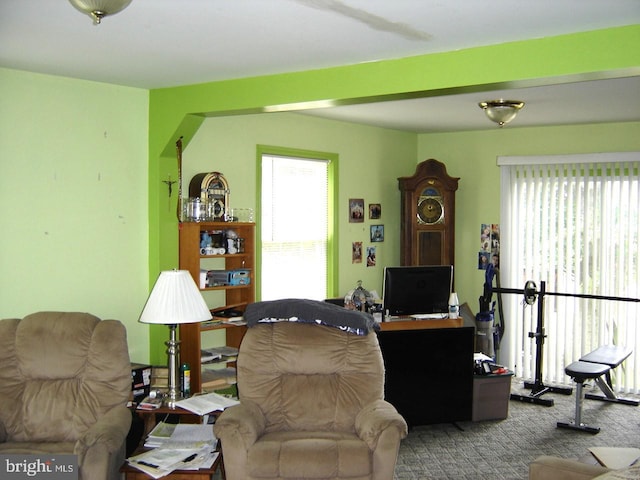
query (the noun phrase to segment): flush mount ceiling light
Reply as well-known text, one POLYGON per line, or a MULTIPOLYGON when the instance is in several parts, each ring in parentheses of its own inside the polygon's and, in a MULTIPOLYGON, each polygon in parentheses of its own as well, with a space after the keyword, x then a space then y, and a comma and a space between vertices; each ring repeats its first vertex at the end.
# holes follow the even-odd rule
POLYGON ((79 11, 90 16, 93 20, 94 25, 97 25, 101 23, 101 19, 106 16, 115 14, 126 8, 131 2, 131 0, 68 0, 79 11))
POLYGON ((488 118, 494 122, 498 123, 500 127, 514 119, 519 111, 526 103, 519 101, 505 100, 499 99, 501 100, 494 100, 479 103, 479 107, 483 109, 488 118))

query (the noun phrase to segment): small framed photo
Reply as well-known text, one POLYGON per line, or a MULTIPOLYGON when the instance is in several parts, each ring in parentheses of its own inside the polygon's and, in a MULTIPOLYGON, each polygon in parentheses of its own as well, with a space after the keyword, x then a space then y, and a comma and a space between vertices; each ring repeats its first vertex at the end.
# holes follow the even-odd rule
POLYGON ((352 242, 352 262, 353 264, 362 263, 363 253, 363 249, 362 242, 352 242))
POLYGON ((376 247, 374 246, 369 246, 371 247, 367 247, 367 257, 366 266, 368 267, 372 267, 376 266, 376 247))
POLYGON ((373 242, 383 242, 384 240, 384 225, 371 225, 370 228, 370 241, 373 242))
POLYGON ((381 204, 377 203, 371 203, 373 204, 369 204, 369 219, 380 219, 381 217, 381 204))
POLYGON ((360 223, 364 222, 365 211, 364 210, 364 199, 349 199, 349 223, 360 223))

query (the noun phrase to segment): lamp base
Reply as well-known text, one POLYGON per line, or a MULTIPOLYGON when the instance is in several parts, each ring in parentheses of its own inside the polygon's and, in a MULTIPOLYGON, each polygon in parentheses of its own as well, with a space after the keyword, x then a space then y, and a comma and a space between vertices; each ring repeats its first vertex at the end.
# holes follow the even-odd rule
POLYGON ((176 409, 176 402, 183 398, 182 394, 178 386, 179 384, 179 371, 178 366, 179 344, 180 343, 176 338, 176 324, 169 325, 170 333, 170 337, 169 341, 165 343, 167 347, 168 363, 168 391, 163 401, 163 405, 168 408, 172 409, 176 409))
POLYGON ((176 402, 177 402, 185 398, 181 395, 172 396, 168 392, 165 397, 163 399, 163 404, 162 402, 163 407, 169 408, 170 409, 174 409, 178 408, 176 404, 176 402))

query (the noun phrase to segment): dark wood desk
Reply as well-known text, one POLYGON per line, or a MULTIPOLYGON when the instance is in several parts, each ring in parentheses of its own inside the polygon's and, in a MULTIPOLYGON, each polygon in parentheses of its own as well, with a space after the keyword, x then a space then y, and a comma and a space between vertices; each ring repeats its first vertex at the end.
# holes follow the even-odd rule
POLYGON ((463 320, 459 318, 454 320, 399 320, 381 323, 378 337, 384 359, 386 372, 385 387, 385 399, 394 405, 410 426, 471 420, 473 400, 473 357, 475 332, 473 327, 463 327, 463 320))

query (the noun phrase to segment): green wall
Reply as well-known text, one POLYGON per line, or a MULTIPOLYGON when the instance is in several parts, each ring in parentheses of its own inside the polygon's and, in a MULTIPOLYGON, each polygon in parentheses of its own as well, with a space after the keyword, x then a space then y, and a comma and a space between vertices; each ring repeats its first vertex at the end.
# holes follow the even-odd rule
MULTIPOLYGON (((500 223, 500 170, 496 163, 497 156, 542 155, 627 151, 640 151, 640 122, 525 128, 517 128, 517 118, 510 126, 483 131, 431 134, 418 135, 418 159, 435 158, 445 163, 449 174, 460 178, 456 199, 456 288, 461 302, 467 302, 475 313, 478 309, 478 298, 481 294, 484 281, 483 271, 477 269, 477 259, 480 243, 480 224, 485 223, 500 223)), ((503 285, 503 287, 522 288, 524 285, 503 285)), ((530 279, 538 282, 545 279, 530 279)))
MULTIPOLYGON (((366 232, 340 218, 341 293, 359 279, 374 288, 384 262, 394 263, 394 211, 399 213, 396 177, 414 173, 410 165, 432 156, 446 162, 451 174, 462 177, 457 200, 457 263, 475 255, 478 224, 498 218, 496 190, 480 190, 482 184, 496 180, 495 155, 575 151, 638 149, 631 139, 638 138, 636 125, 525 129, 510 128, 455 134, 416 135, 313 119, 292 114, 268 116, 275 126, 263 122, 262 114, 253 123, 246 141, 219 147, 206 138, 224 125, 230 137, 248 134, 241 115, 292 110, 314 103, 345 103, 450 93, 460 90, 487 90, 507 84, 530 85, 639 74, 640 55, 640 25, 313 71, 225 81, 150 91, 5 69, 0 69, 0 182, 1 217, 0 266, 6 278, 0 287, 0 317, 19 317, 39 309, 89 311, 103 318, 119 318, 127 325, 132 360, 164 363, 166 328, 149 328, 136 322, 148 293, 160 270, 177 266, 176 194, 170 200, 164 180, 177 175, 175 140, 184 137, 186 165, 201 161, 205 172, 218 167, 231 181, 232 200, 248 204, 254 199, 251 186, 255 179, 255 153, 238 175, 235 168, 246 163, 233 157, 254 148, 255 143, 335 152, 340 155, 340 204, 352 196, 382 203, 386 237, 376 269, 350 265, 350 242, 366 232), (296 127, 295 136, 286 130, 296 127)), ((470 269, 468 279, 459 284, 462 298, 477 297, 479 273, 470 269)))
POLYGON ((137 322, 148 292, 147 145, 148 92, 144 90, 4 69, 0 69, 0 226, 0 268, 3 278, 0 287, 0 318, 21 317, 40 310, 85 311, 103 318, 115 318, 124 322, 128 332, 131 357, 136 361, 147 361, 149 355, 147 327, 137 322))
MULTIPOLYGON (((257 203, 256 145, 263 145, 330 152, 339 154, 338 217, 338 258, 339 278, 337 296, 342 296, 360 280, 367 289, 376 289, 381 296, 383 265, 399 263, 399 205, 400 193, 397 186, 397 177, 414 173, 416 153, 416 134, 328 120, 293 113, 269 114, 207 118, 183 153, 183 182, 185 190, 194 174, 220 170, 231 185, 230 205, 234 206, 255 208, 257 203), (348 223, 348 202, 349 198, 364 198, 366 208, 369 203, 381 203, 382 215, 380 220, 369 220, 367 216, 364 223, 348 223), (367 267, 365 263, 351 264, 351 243, 360 240, 364 247, 375 245, 377 249, 377 267, 367 267), (373 224, 385 224, 385 241, 371 244, 369 228, 373 224)), ((304 275, 293 281, 304 281, 304 275)))

